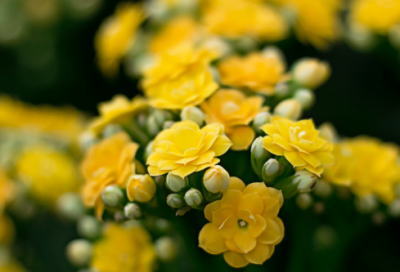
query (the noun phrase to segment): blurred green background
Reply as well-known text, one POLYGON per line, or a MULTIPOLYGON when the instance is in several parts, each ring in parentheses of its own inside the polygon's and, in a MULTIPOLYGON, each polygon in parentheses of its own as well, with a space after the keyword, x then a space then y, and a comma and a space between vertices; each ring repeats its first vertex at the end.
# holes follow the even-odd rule
MULTIPOLYGON (((96 105, 120 92, 132 98, 137 92, 137 82, 120 73, 119 77, 113 81, 105 80, 96 67, 94 59, 93 37, 103 19, 113 12, 118 1, 103 1, 103 5, 95 15, 88 19, 77 21, 61 18, 57 24, 44 28, 33 28, 23 41, 16 45, 0 46, 0 92, 33 104, 71 105, 91 115, 96 115, 96 105)), ((366 53, 357 52, 343 43, 335 45, 330 51, 321 52, 292 40, 288 40, 278 45, 286 55, 289 64, 302 57, 316 57, 328 61, 332 68, 332 78, 316 92, 316 103, 313 108, 305 113, 305 117, 312 117, 317 125, 327 121, 333 123, 341 135, 351 137, 363 134, 400 144, 400 78, 398 53, 383 41, 374 52, 366 53)), ((400 251, 396 242, 400 240, 400 221, 391 219, 382 226, 372 225, 370 216, 357 214, 354 209, 352 200, 342 201, 330 199, 327 206, 327 212, 317 216, 311 211, 301 211, 294 206, 294 200, 290 202, 281 214, 287 230, 284 242, 276 247, 276 252, 264 268, 249 266, 245 271, 286 271, 290 272, 305 271, 325 272, 332 271, 382 271, 387 272, 400 271, 399 256, 400 251), (324 238, 333 236, 336 242, 328 247, 317 247, 314 241, 318 235, 324 238)), ((42 212, 30 222, 17 222, 19 236, 16 242, 15 251, 20 260, 33 272, 60 272, 75 271, 64 258, 64 247, 71 240, 77 237, 74 224, 61 221, 49 212, 42 212)), ((211 257, 198 249, 200 256, 206 260, 211 257)))

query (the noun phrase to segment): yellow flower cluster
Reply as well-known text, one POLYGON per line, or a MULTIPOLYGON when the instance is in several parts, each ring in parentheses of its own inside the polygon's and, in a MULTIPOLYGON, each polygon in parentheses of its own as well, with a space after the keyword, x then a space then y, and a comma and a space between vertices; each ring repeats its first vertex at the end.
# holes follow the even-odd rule
POLYGON ((274 251, 274 247, 282 240, 284 233, 284 227, 282 222, 278 216, 279 210, 283 203, 283 197, 281 192, 275 189, 266 187, 264 183, 255 182, 246 186, 240 179, 233 177, 230 181, 230 185, 227 191, 223 193, 222 199, 211 203, 204 209, 205 216, 210 223, 206 224, 201 231, 199 235, 199 246, 211 254, 224 254, 224 258, 228 264, 235 268, 244 267, 250 263, 255 264, 261 264, 271 257, 274 251))
POLYGON ((155 259, 155 250, 151 242, 151 238, 148 232, 144 229, 140 227, 125 228, 116 224, 111 224, 106 227, 104 235, 101 239, 94 244, 93 255, 91 263, 91 266, 98 271, 117 272, 130 272, 134 271, 143 272, 151 272, 153 263, 155 259))

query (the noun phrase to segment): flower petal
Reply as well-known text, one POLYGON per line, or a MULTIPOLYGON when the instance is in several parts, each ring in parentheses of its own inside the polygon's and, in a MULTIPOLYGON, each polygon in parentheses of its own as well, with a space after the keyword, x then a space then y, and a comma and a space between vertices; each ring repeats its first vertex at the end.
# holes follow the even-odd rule
POLYGON ((263 211, 264 207, 263 201, 262 200, 260 196, 256 193, 251 193, 253 194, 249 194, 243 195, 238 204, 238 210, 242 209, 245 210, 249 210, 254 214, 259 214, 263 211))
POLYGON ((231 148, 233 149, 231 150, 247 150, 253 141, 255 137, 255 133, 253 129, 251 127, 247 126, 239 126, 239 127, 232 128, 234 129, 228 134, 229 139, 231 140, 233 144, 231 148))
POLYGON ((279 146, 273 143, 273 138, 269 136, 265 136, 263 140, 263 146, 266 150, 275 155, 279 156, 283 156, 284 152, 284 150, 279 146))
POLYGON ((171 172, 171 173, 179 176, 183 178, 184 178, 190 174, 196 171, 197 170, 197 166, 194 166, 189 165, 185 166, 181 166, 178 168, 172 171, 171 172))
POLYGON ((306 161, 301 158, 298 152, 284 151, 284 155, 287 160, 294 166, 292 167, 305 166, 307 164, 306 161))
POLYGON ((230 183, 228 189, 229 190, 236 190, 243 191, 245 188, 246 187, 243 181, 236 177, 230 177, 230 183))
POLYGON ((219 200, 212 202, 205 207, 204 212, 205 216, 208 221, 212 222, 212 213, 217 210, 221 208, 221 201, 219 200))
POLYGON ((219 254, 224 252, 228 250, 228 249, 225 243, 225 239, 223 238, 218 230, 213 224, 209 223, 202 228, 202 229, 199 234, 199 247, 203 248, 205 251, 211 254, 219 254))
POLYGON ((262 264, 268 259, 269 259, 272 254, 273 250, 272 249, 273 247, 271 246, 258 243, 256 247, 251 251, 247 254, 246 254, 243 256, 247 259, 246 260, 253 264, 257 264, 261 265, 262 264))
POLYGON ((256 223, 254 224, 249 224, 248 227, 248 233, 251 237, 256 238, 266 229, 266 222, 264 218, 260 215, 256 214, 254 216, 256 223))
POLYGON ((274 245, 278 244, 282 239, 284 235, 284 227, 282 221, 278 218, 272 219, 264 218, 267 224, 266 228, 257 239, 258 241, 259 242, 263 244, 274 245))
POLYGON ((224 258, 227 263, 231 266, 235 268, 239 268, 244 267, 249 264, 249 263, 246 258, 242 254, 231 251, 228 251, 224 253, 224 258))
POLYGON ((254 249, 257 243, 257 240, 249 235, 246 230, 242 229, 240 229, 240 230, 236 232, 233 238, 233 240, 238 247, 245 253, 247 253, 254 249))

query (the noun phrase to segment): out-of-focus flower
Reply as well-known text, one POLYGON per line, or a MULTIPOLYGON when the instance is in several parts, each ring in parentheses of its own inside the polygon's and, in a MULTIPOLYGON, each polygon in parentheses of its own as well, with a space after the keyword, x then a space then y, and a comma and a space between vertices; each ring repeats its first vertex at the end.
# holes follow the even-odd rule
POLYGON ((151 242, 151 238, 148 232, 144 229, 140 227, 126 228, 116 224, 110 224, 105 231, 104 237, 95 243, 91 265, 94 268, 99 271, 118 272, 130 272, 134 271, 143 272, 151 272, 153 262, 156 256, 155 250, 151 242))
POLYGON ((315 128, 312 120, 302 120, 295 122, 282 117, 275 116, 271 119, 271 123, 263 126, 262 130, 268 135, 264 137, 263 146, 269 152, 278 156, 283 156, 298 170, 305 169, 319 176, 320 176, 323 171, 323 165, 325 165, 333 163, 333 157, 331 153, 332 149, 332 144, 323 138, 319 137, 318 132, 315 128))
POLYGON ((294 99, 286 99, 279 103, 274 109, 274 115, 275 115, 287 118, 295 121, 296 120, 300 118, 302 112, 302 108, 301 103, 294 99))
POLYGON ((268 95, 272 95, 274 92, 274 86, 278 83, 287 79, 285 72, 286 66, 284 61, 277 55, 257 53, 252 53, 244 57, 233 56, 221 61, 218 65, 218 69, 222 83, 228 85, 241 88, 245 88, 268 95))
POLYGON ((182 121, 176 123, 169 129, 162 131, 156 138, 153 145, 154 152, 150 155, 147 161, 149 174, 153 176, 161 175, 170 172, 183 178, 194 172, 197 172, 217 164, 220 160, 216 158, 226 153, 233 143, 223 134, 223 126, 220 124, 211 124, 200 129, 198 125, 192 121, 182 121))
POLYGON ((93 120, 89 128, 96 133, 101 133, 105 126, 109 124, 123 124, 129 121, 132 116, 143 110, 147 107, 147 103, 145 99, 140 97, 136 97, 130 101, 128 98, 122 95, 115 95, 112 100, 108 102, 102 103, 98 106, 100 116, 93 120))
POLYGON ((143 88, 151 106, 158 108, 173 109, 181 109, 185 107, 195 106, 199 104, 217 90, 218 85, 214 80, 209 68, 209 64, 215 56, 213 52, 206 48, 200 49, 195 49, 191 46, 183 46, 171 51, 159 55, 158 61, 144 72, 143 88))
POLYGON ((156 186, 154 180, 148 175, 134 175, 132 176, 131 176, 126 188, 127 190, 127 195, 130 201, 146 202, 150 201, 153 197, 156 191, 156 186))
POLYGON ((82 173, 85 180, 85 184, 82 191, 82 194, 85 205, 89 207, 96 207, 96 213, 98 217, 102 215, 104 207, 101 197, 101 195, 105 187, 109 185, 117 185, 125 189, 130 176, 135 173, 135 164, 134 160, 136 152, 139 147, 136 143, 131 142, 129 137, 125 132, 121 132, 105 139, 91 147, 87 153, 81 165, 82 173))
MULTIPOLYGON (((11 243, 14 239, 15 232, 14 227, 14 225, 11 219, 5 215, 1 213, 0 218, 0 245, 7 245, 11 243)), ((1 264, 0 267, 1 269, 1 264)))
POLYGON ((396 0, 355 0, 351 2, 349 17, 349 22, 355 24, 359 24, 363 26, 376 33, 383 35, 387 35, 390 27, 399 23, 400 23, 400 2, 396 0))
POLYGON ((206 101, 201 104, 201 108, 205 114, 205 119, 207 124, 218 123, 223 125, 226 134, 233 144, 232 149, 235 150, 246 150, 251 144, 255 136, 254 130, 248 125, 254 118, 257 114, 268 109, 262 107, 263 102, 263 98, 258 96, 246 97, 244 94, 237 90, 231 89, 220 89, 206 101))
POLYGON ((144 17, 141 6, 127 2, 118 5, 114 15, 106 19, 100 28, 95 38, 95 45, 99 67, 104 74, 108 76, 113 76, 117 71, 120 62, 136 39, 136 31, 144 19, 144 17))
POLYGON ((15 167, 15 172, 18 179, 27 184, 29 188, 29 193, 41 203, 54 207, 59 197, 65 193, 77 191, 80 183, 78 167, 73 158, 67 154, 43 144, 27 147, 17 159, 15 167))
POLYGON ((205 216, 211 223, 206 224, 200 232, 199 237, 199 246, 211 254, 219 254, 223 253, 226 261, 231 266, 236 268, 243 267, 250 263, 257 264, 261 264, 271 257, 275 247, 282 239, 284 235, 284 229, 283 224, 278 215, 280 208, 283 203, 282 193, 276 189, 266 187, 264 183, 255 182, 245 186, 243 182, 237 178, 231 178, 229 189, 223 195, 222 199, 211 203, 205 207, 205 216))
POLYGON ((12 199, 15 193, 15 185, 9 178, 6 173, 3 169, 0 169, 0 214, 2 214, 6 204, 12 199))
POLYGON ((278 12, 271 7, 259 2, 262 1, 232 0, 216 0, 214 1, 203 1, 202 15, 203 24, 210 33, 223 36, 230 38, 240 38, 244 36, 253 36, 263 40, 276 41, 283 39, 286 35, 288 26, 285 21, 278 12))
POLYGON ((334 145, 332 152, 334 159, 334 163, 330 165, 324 167, 323 179, 338 185, 345 186, 350 186, 352 181, 355 164, 356 160, 353 156, 351 151, 343 146, 339 143, 334 145))
POLYGON ((331 73, 329 64, 328 63, 311 58, 306 58, 299 61, 295 66, 293 73, 293 79, 300 85, 307 88, 314 89, 318 87, 324 83, 329 77, 331 73))

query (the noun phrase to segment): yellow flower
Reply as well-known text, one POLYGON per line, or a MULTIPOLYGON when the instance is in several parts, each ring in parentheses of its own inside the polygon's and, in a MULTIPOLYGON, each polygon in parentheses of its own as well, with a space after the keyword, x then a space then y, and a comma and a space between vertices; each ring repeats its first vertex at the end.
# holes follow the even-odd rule
POLYGON ((263 126, 261 128, 268 136, 264 136, 263 144, 264 148, 271 153, 279 156, 283 156, 298 170, 305 169, 319 176, 320 176, 323 171, 323 165, 325 165, 333 163, 333 157, 331 153, 333 147, 331 143, 324 139, 318 136, 319 132, 315 128, 312 120, 302 120, 295 122, 282 117, 275 116, 271 119, 271 123, 263 126))
POLYGON ((231 38, 240 38, 245 35, 259 38, 263 40, 276 41, 283 39, 287 32, 287 24, 277 11, 272 8, 257 1, 239 0, 216 0, 212 1, 207 1, 203 6, 203 24, 210 33, 231 38))
POLYGON ((158 60, 155 65, 147 69, 144 73, 143 87, 146 95, 149 99, 150 105, 157 108, 172 109, 181 109, 185 107, 198 105, 217 90, 218 84, 214 81, 208 65, 215 56, 212 51, 204 48, 196 50, 190 46, 183 46, 171 51, 166 52, 160 55, 158 60))
POLYGON ((218 70, 223 84, 232 86, 245 88, 268 95, 272 95, 274 92, 274 86, 278 83, 285 80, 288 76, 285 76, 285 63, 279 58, 273 55, 265 55, 261 53, 252 53, 244 57, 233 56, 221 61, 218 65, 218 70))
POLYGON ((126 228, 113 223, 107 226, 104 236, 94 244, 91 266, 92 267, 99 271, 106 272, 151 272, 153 264, 156 255, 149 233, 144 229, 140 227, 126 228))
POLYGON ((257 96, 247 97, 239 91, 231 89, 221 89, 214 94, 209 100, 202 103, 201 108, 205 114, 205 119, 208 124, 215 123, 219 123, 223 125, 226 134, 233 144, 232 149, 235 150, 247 150, 254 139, 255 133, 253 129, 248 126, 257 114, 267 109, 262 107, 263 102, 263 98, 257 96))
POLYGON ((39 144, 26 148, 18 158, 15 167, 15 171, 16 175, 20 180, 28 185, 30 194, 43 204, 53 207, 60 196, 65 193, 77 191, 80 184, 79 172, 77 164, 71 156, 61 151, 42 144, 39 144))
POLYGON ((102 72, 108 76, 113 76, 117 71, 119 63, 126 54, 132 44, 135 40, 136 32, 138 28, 144 19, 144 17, 141 6, 129 2, 118 5, 114 15, 106 19, 101 26, 95 38, 95 46, 99 65, 102 72))
MULTIPOLYGON (((9 245, 14 239, 15 233, 14 224, 12 220, 8 217, 6 215, 2 214, 1 216, 0 214, 0 246, 3 245, 9 245)), ((0 267, 1 269, 1 265, 0 263, 0 267)))
POLYGON ((96 207, 96 213, 98 217, 101 217, 104 209, 104 205, 101 198, 101 195, 105 187, 109 185, 117 185, 123 188, 125 188, 130 176, 135 173, 135 164, 134 159, 139 146, 131 141, 130 137, 125 132, 121 132, 103 140, 99 143, 91 147, 87 153, 82 163, 81 168, 85 183, 82 192, 83 199, 86 206, 91 207, 96 207))
POLYGON ((135 175, 131 176, 126 188, 127 190, 127 194, 129 201, 147 202, 151 200, 155 194, 156 190, 156 186, 154 180, 148 175, 135 175))
POLYGON ((352 155, 346 148, 343 148, 341 144, 335 144, 333 148, 332 154, 334 158, 334 163, 330 165, 325 166, 324 169, 323 176, 322 176, 324 180, 331 182, 337 185, 345 186, 349 186, 351 184, 353 176, 354 168, 356 160, 352 155))
POLYGON ((396 0, 356 0, 352 2, 349 17, 351 23, 360 24, 375 32, 379 34, 385 35, 389 32, 390 27, 399 23, 400 23, 400 1, 396 0))
POLYGON ((6 204, 12 199, 15 193, 15 189, 16 189, 14 184, 9 178, 4 170, 0 169, 0 214, 2 214, 6 204))
POLYGON ((226 153, 233 143, 223 134, 223 126, 217 123, 208 125, 200 129, 195 122, 187 120, 175 123, 172 127, 161 132, 154 141, 153 146, 153 152, 149 157, 147 161, 149 174, 152 176, 157 176, 170 172, 183 178, 194 172, 197 172, 217 164, 220 160, 216 158, 226 153))
POLYGON ((90 125, 90 129, 96 133, 101 133, 105 126, 111 123, 117 123, 122 124, 129 121, 132 116, 141 111, 147 108, 147 104, 146 100, 140 97, 136 97, 129 102, 128 98, 122 95, 115 95, 112 100, 108 102, 102 103, 99 106, 100 117, 96 118, 90 125))
POLYGON ((240 179, 233 177, 231 179, 229 189, 223 193, 222 199, 211 203, 204 210, 205 216, 211 223, 206 224, 199 233, 199 246, 207 252, 211 254, 224 254, 224 258, 229 265, 236 268, 243 267, 250 263, 260 265, 270 258, 274 251, 275 246, 281 241, 284 235, 284 227, 282 222, 278 216, 279 210, 283 203, 283 197, 281 191, 271 188, 266 187, 264 183, 260 182, 251 183, 245 187, 244 183, 240 179))

